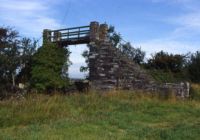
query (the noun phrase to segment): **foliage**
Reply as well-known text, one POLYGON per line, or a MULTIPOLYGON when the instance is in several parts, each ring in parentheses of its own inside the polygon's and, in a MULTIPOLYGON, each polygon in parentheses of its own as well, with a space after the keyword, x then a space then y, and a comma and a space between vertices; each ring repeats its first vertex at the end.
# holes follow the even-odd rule
POLYGON ((151 56, 153 57, 148 60, 148 65, 151 69, 152 68, 163 70, 174 72, 180 72, 184 67, 186 63, 186 56, 177 54, 173 55, 175 54, 168 54, 167 52, 161 51, 157 53, 151 56))
POLYGON ((11 85, 15 86, 15 82, 16 70, 19 66, 20 62, 20 59, 19 54, 20 56, 19 47, 19 43, 18 32, 10 28, 0 28, 0 85, 7 85, 11 86, 11 85))
POLYGON ((7 27, 1 27, 0 30, 0 98, 2 98, 6 96, 10 96, 12 94, 17 91, 17 83, 22 82, 24 83, 29 82, 30 78, 30 74, 31 60, 34 53, 36 49, 37 44, 36 40, 32 41, 31 39, 27 38, 19 38, 19 33, 11 28, 7 27))
POLYGON ((116 32, 115 29, 115 27, 114 26, 110 26, 108 30, 109 38, 111 42, 112 42, 114 47, 116 47, 121 43, 122 39, 122 38, 121 34, 116 32))
POLYGON ((43 47, 39 48, 33 58, 33 64, 31 74, 32 74, 31 83, 32 81, 32 86, 37 89, 43 91, 49 91, 49 92, 63 88, 67 86, 68 84, 68 72, 67 74, 69 63, 69 55, 70 53, 67 48, 57 47, 56 44, 50 43, 45 43, 43 47))
POLYGON ((176 73, 170 71, 155 69, 147 69, 148 73, 152 76, 155 81, 156 79, 156 82, 163 83, 176 83, 184 81, 189 81, 189 79, 187 75, 187 71, 184 71, 184 70, 180 72, 176 73))
POLYGON ((18 82, 24 83, 28 83, 30 82, 31 74, 31 67, 33 62, 32 61, 33 56, 36 52, 37 44, 37 40, 33 40, 33 42, 31 39, 27 38, 23 38, 21 41, 20 50, 20 71, 17 77, 18 82))
POLYGON ((122 53, 127 56, 136 63, 138 64, 142 64, 144 62, 145 52, 140 49, 142 48, 136 48, 132 47, 132 45, 128 42, 129 43, 121 44, 120 43, 119 48, 122 53))
POLYGON ((191 58, 188 68, 189 75, 192 81, 198 83, 196 82, 200 83, 200 52, 197 51, 196 53, 191 56, 191 58))
POLYGON ((115 31, 115 27, 114 26, 110 26, 108 30, 109 36, 110 39, 114 47, 118 48, 121 52, 135 62, 139 64, 143 63, 144 62, 145 52, 140 49, 142 48, 134 48, 131 44, 130 42, 122 43, 122 41, 124 41, 120 33, 118 33, 115 31))
POLYGON ((145 69, 146 68, 156 81, 163 83, 168 82, 175 83, 173 82, 187 81, 185 80, 190 81, 187 70, 188 64, 188 59, 189 53, 184 55, 176 54, 168 54, 167 52, 161 51, 157 53, 155 53, 149 60, 148 58, 148 62, 144 64, 145 69))
POLYGON ((156 140, 186 140, 190 139, 194 140, 198 140, 200 135, 199 123, 200 119, 200 103, 197 101, 187 100, 181 101, 171 100, 160 100, 155 97, 151 97, 144 93, 123 91, 115 92, 114 91, 106 94, 98 94, 92 93, 85 95, 74 94, 68 96, 56 95, 52 96, 38 95, 29 95, 23 100, 14 100, 0 101, 0 139, 21 140, 44 139, 42 140, 69 139, 75 140, 82 139, 109 140, 122 139, 139 140, 143 139, 156 140))
POLYGON ((18 32, 10 28, 0 28, 0 89, 3 94, 6 91, 11 91, 15 87, 15 83, 23 83, 28 84, 32 79, 31 84, 35 87, 42 90, 59 88, 63 87, 67 85, 67 79, 68 75, 67 73, 69 62, 68 60, 69 52, 67 49, 62 48, 58 48, 51 44, 45 44, 46 47, 39 49, 37 53, 33 59, 33 55, 36 53, 37 45, 37 40, 32 40, 28 38, 24 38, 20 39, 18 32))
POLYGON ((83 58, 85 58, 85 62, 87 66, 81 66, 80 71, 81 72, 87 72, 89 69, 88 65, 89 67, 89 52, 90 51, 86 50, 82 53, 83 58))

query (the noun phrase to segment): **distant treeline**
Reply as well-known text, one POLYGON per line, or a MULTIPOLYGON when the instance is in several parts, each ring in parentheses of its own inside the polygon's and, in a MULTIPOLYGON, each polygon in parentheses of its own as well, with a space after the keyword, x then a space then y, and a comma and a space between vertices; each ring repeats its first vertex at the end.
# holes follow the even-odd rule
MULTIPOLYGON (((68 48, 64 48, 56 47, 56 45, 48 42, 44 43, 42 48, 38 46, 38 41, 33 39, 25 38, 20 38, 19 33, 11 28, 5 27, 0 27, 0 96, 10 93, 18 89, 19 83, 23 83, 19 86, 28 90, 34 90, 44 92, 48 92, 63 90, 67 89, 70 85, 68 75, 68 68, 71 63, 69 59, 70 52, 69 52, 68 48)), ((109 31, 109 35, 110 39, 113 43, 114 47, 117 47, 122 53, 128 57, 133 61, 149 71, 149 72, 157 81, 162 82, 169 82, 188 81, 198 83, 200 83, 200 52, 191 53, 183 54, 170 54, 166 52, 162 51, 156 53, 152 55, 149 59, 145 60, 145 52, 139 48, 134 47, 128 42, 122 43, 124 42, 120 34, 115 31, 113 26, 110 26, 109 31)), ((86 59, 86 63, 88 63, 88 59, 89 51, 84 51, 83 55, 86 59)), ((88 67, 81 67, 81 71, 84 71, 88 70, 88 67)))

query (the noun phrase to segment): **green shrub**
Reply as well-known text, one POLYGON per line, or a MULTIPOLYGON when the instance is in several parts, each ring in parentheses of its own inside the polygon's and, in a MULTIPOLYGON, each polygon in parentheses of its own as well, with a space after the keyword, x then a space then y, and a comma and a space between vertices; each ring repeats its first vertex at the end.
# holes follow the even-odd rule
POLYGON ((191 86, 190 95, 191 93, 191 98, 195 100, 200 100, 200 85, 196 84, 194 84, 191 86))
POLYGON ((32 74, 31 82, 33 87, 40 91, 48 91, 57 90, 67 86, 68 84, 68 72, 67 74, 69 63, 69 53, 68 49, 59 47, 56 46, 56 44, 50 43, 46 43, 43 47, 39 48, 36 54, 34 55, 33 60, 31 75, 32 74))

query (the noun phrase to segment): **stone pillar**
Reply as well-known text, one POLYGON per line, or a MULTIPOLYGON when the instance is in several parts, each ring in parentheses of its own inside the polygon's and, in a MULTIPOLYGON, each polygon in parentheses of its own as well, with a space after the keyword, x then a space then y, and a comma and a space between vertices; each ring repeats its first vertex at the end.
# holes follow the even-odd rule
POLYGON ((44 29, 43 32, 43 44, 46 43, 51 42, 51 30, 47 29, 44 29))
POLYGON ((89 53, 89 79, 92 81, 98 79, 97 74, 97 65, 98 55, 99 51, 98 53, 98 47, 99 47, 95 42, 91 42, 87 45, 89 45, 89 50, 90 48, 89 53))
POLYGON ((99 39, 100 41, 104 41, 107 40, 108 34, 108 25, 106 24, 101 24, 99 30, 99 39))
POLYGON ((57 42, 55 41, 60 41, 61 39, 61 32, 57 31, 54 32, 53 41, 57 42))
POLYGON ((95 41, 99 40, 99 32, 98 34, 99 30, 99 23, 97 22, 91 22, 90 25, 90 41, 93 42, 97 42, 95 41))
POLYGON ((118 66, 115 66, 117 60, 116 59, 118 58, 115 58, 117 54, 115 53, 117 53, 111 43, 102 41, 103 42, 98 42, 97 44, 94 42, 90 43, 90 47, 89 66, 89 78, 92 84, 92 87, 95 89, 115 89, 117 85, 117 80, 115 76, 115 74, 118 70, 119 69, 118 66))

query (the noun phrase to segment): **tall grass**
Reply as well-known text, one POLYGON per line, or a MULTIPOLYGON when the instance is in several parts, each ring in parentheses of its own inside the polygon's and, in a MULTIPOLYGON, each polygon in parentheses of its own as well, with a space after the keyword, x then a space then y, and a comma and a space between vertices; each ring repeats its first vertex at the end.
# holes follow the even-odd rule
POLYGON ((97 93, 93 92, 86 94, 75 94, 67 96, 57 94, 52 96, 42 95, 43 94, 28 95, 25 99, 21 100, 12 99, 0 102, 0 140, 12 140, 17 139, 21 140, 34 139, 52 140, 61 139, 103 139, 150 139, 154 140, 161 139, 174 139, 178 140, 191 139, 198 139, 200 135, 200 101, 188 100, 182 101, 171 98, 167 100, 160 100, 159 97, 147 93, 126 91, 111 91, 107 93, 97 93))
POLYGON ((191 89, 191 97, 193 100, 197 100, 200 101, 200 85, 198 84, 192 84, 191 89))

